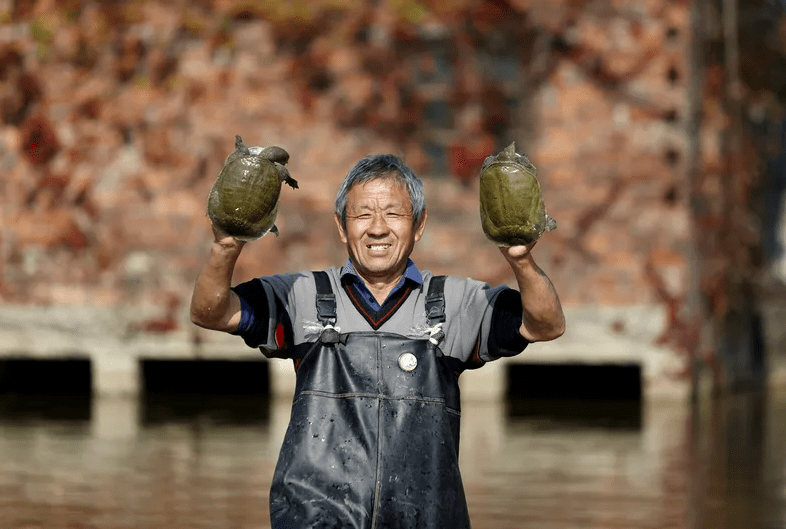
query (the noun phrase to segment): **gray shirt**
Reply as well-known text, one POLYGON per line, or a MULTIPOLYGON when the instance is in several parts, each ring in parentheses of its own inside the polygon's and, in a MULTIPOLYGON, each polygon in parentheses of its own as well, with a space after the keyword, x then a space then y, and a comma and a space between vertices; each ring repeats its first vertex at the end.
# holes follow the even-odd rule
MULTIPOLYGON (((518 334, 521 321, 521 305, 519 292, 506 286, 492 287, 480 281, 448 276, 444 288, 446 320, 442 326, 445 337, 439 345, 443 353, 465 363, 471 368, 502 356, 512 356, 522 351, 528 342, 518 334)), ((241 297, 242 317, 237 332, 249 346, 260 348, 267 357, 287 358, 289 346, 317 340, 323 327, 317 318, 315 282, 311 270, 263 277, 238 285, 233 289, 241 297)), ((364 331, 388 332, 419 339, 428 338, 433 330, 426 316, 425 299, 433 273, 422 270, 423 285, 410 280, 376 312, 367 306, 349 283, 341 281, 341 269, 334 267, 326 270, 336 297, 336 326, 341 333, 364 331)))

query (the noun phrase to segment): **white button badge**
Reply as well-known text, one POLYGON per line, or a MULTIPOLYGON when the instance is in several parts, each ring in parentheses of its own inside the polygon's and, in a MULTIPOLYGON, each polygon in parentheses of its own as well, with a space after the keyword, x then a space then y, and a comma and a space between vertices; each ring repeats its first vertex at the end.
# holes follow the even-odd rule
POLYGON ((401 369, 407 372, 414 370, 416 367, 418 362, 415 355, 409 352, 408 352, 401 355, 398 360, 399 365, 401 369))

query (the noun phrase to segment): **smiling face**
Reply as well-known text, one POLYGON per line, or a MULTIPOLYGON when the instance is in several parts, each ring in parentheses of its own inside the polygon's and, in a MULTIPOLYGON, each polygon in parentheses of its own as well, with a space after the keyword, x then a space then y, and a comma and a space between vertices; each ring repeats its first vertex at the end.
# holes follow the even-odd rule
POLYGON ((335 217, 341 241, 346 244, 349 255, 358 273, 367 283, 396 282, 404 272, 408 258, 414 247, 415 242, 419 241, 425 228, 426 213, 414 227, 411 201, 406 187, 391 177, 384 177, 355 185, 348 192, 346 210, 346 227, 342 226, 339 216, 335 217))

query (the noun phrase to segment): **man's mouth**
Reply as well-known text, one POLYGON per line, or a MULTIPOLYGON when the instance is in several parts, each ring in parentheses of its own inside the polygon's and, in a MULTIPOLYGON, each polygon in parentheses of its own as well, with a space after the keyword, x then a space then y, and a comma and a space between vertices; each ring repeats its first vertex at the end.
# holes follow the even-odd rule
POLYGON ((372 245, 367 245, 367 249, 368 248, 373 251, 383 251, 387 249, 392 245, 388 244, 374 244, 372 245))

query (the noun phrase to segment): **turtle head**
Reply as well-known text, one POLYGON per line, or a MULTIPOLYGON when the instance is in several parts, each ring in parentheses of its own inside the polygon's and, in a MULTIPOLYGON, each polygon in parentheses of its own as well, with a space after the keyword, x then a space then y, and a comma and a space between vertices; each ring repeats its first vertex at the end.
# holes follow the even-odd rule
POLYGON ((536 176, 537 171, 536 168, 525 155, 517 153, 515 149, 515 142, 511 142, 507 147, 495 155, 488 156, 484 161, 481 168, 481 172, 493 164, 500 163, 514 163, 522 165, 526 170, 536 176))
POLYGON ((498 152, 497 159, 500 161, 504 160, 507 161, 517 161, 517 157, 519 157, 515 150, 515 142, 513 142, 509 145, 499 153, 498 152))

